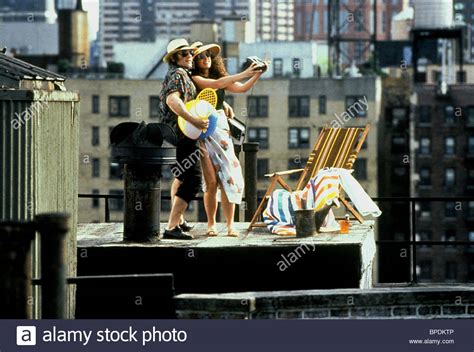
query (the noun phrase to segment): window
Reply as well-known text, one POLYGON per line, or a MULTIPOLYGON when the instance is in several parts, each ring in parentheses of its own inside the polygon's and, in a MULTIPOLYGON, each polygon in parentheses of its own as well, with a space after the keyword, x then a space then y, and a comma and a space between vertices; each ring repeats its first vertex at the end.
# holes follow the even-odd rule
POLYGON ((407 136, 404 134, 396 134, 392 136, 392 152, 397 153, 408 152, 408 145, 407 136))
POLYGON ((467 186, 471 188, 474 187, 474 169, 471 168, 467 170, 467 186))
MULTIPOLYGON (((456 230, 451 229, 449 230, 445 230, 445 232, 442 236, 441 240, 447 242, 452 242, 456 241, 456 230)), ((452 245, 448 245, 444 247, 447 248, 454 248, 454 246, 452 245)))
POLYGON ((299 77, 300 77, 302 67, 302 63, 300 58, 293 58, 292 63, 292 72, 294 76, 299 77))
POLYGON ((420 186, 431 186, 431 169, 428 167, 421 167, 419 173, 420 178, 419 183, 420 186))
POLYGON ((100 96, 98 95, 92 95, 92 113, 96 114, 100 113, 100 96))
POLYGON ((292 117, 309 117, 310 113, 309 112, 309 100, 310 102, 309 96, 290 96, 289 99, 289 116, 292 117))
POLYGON ((328 11, 324 11, 323 24, 323 28, 324 34, 327 34, 328 32, 328 11))
POLYGON ((326 104, 327 106, 327 100, 325 95, 321 95, 320 97, 319 95, 319 114, 322 115, 326 114, 327 109, 326 104))
POLYGON ((425 218, 430 218, 431 216, 431 203, 427 202, 420 202, 420 217, 425 218))
POLYGON ((305 148, 309 148, 310 132, 309 128, 289 128, 289 132, 288 147, 290 149, 305 148))
MULTIPOLYGON (((417 236, 417 240, 420 241, 425 242, 432 241, 432 233, 431 231, 423 230, 422 232, 421 230, 417 236)), ((429 248, 432 246, 430 245, 424 244, 419 247, 421 248, 429 248)))
POLYGON ((469 125, 474 125, 474 106, 470 106, 466 108, 467 114, 468 121, 467 119, 467 121, 469 125))
POLYGON ((93 158, 92 161, 92 177, 96 178, 99 177, 100 177, 100 159, 98 158, 93 158))
POLYGON ((384 12, 382 12, 382 19, 381 24, 382 22, 381 32, 386 32, 386 13, 384 12))
POLYGON ((454 202, 446 202, 445 205, 445 217, 456 217, 456 203, 454 202))
POLYGON ((424 280, 427 281, 431 280, 432 276, 432 265, 431 261, 421 261, 419 265, 417 265, 417 274, 420 280, 424 280))
MULTIPOLYGON (((302 158, 292 158, 288 160, 288 170, 300 169, 304 168, 306 164, 308 159, 306 158, 300 159, 302 158)), ((297 180, 301 177, 301 172, 297 172, 289 175, 289 179, 292 180, 297 180)))
POLYGON ((366 104, 367 100, 365 96, 347 96, 346 99, 346 113, 347 113, 352 117, 366 117, 367 115, 367 108, 366 104))
POLYGON ((445 106, 444 109, 444 117, 445 123, 450 124, 451 124, 455 122, 454 107, 452 106, 445 106))
POLYGON ((109 179, 113 180, 114 179, 121 179, 122 177, 122 170, 119 163, 114 162, 109 162, 109 179))
POLYGON ((468 204, 468 217, 470 218, 474 218, 474 201, 469 201, 468 204))
POLYGON ((248 110, 249 117, 267 117, 268 115, 268 97, 266 96, 248 96, 247 99, 248 106, 249 112, 248 110))
POLYGON ((444 174, 444 185, 447 187, 454 187, 456 182, 456 176, 455 169, 453 168, 446 168, 444 174))
POLYGON ((157 96, 150 96, 149 99, 149 106, 150 118, 158 118, 159 116, 159 97, 157 96))
POLYGON ((313 35, 317 35, 319 32, 319 13, 316 9, 313 13, 312 24, 312 33, 313 35))
POLYGON ((468 139, 468 154, 470 154, 470 155, 474 154, 474 136, 469 136, 468 139))
POLYGON ((100 136, 99 131, 100 131, 99 127, 95 126, 93 126, 92 129, 92 142, 91 140, 92 146, 96 146, 100 145, 100 136))
POLYGON ((456 75, 457 81, 457 83, 466 83, 466 71, 462 70, 464 71, 457 71, 456 75))
POLYGON ((283 62, 281 58, 275 58, 273 61, 273 76, 276 77, 281 77, 283 74, 283 62))
MULTIPOLYGON (((92 198, 92 208, 98 208, 100 205, 100 199, 98 198, 92 198)), ((101 193, 100 192, 98 189, 93 189, 92 192, 93 195, 97 195, 101 193)))
POLYGON ((454 155, 456 151, 455 144, 455 138, 453 137, 445 137, 444 142, 444 151, 446 155, 454 155))
POLYGON ((269 143, 268 144, 269 138, 268 128, 264 127, 266 128, 249 128, 248 131, 248 141, 251 142, 256 142, 260 143, 259 147, 261 148, 259 149, 268 149, 269 143))
POLYGON ((422 124, 427 124, 431 123, 431 107, 429 106, 421 106, 418 108, 419 116, 419 122, 422 124))
POLYGON ((109 192, 110 195, 115 196, 121 196, 121 198, 110 198, 109 201, 109 207, 111 211, 123 211, 124 203, 123 197, 124 193, 123 190, 119 189, 111 189, 109 192))
POLYGON ((109 116, 112 117, 128 117, 130 114, 130 106, 129 97, 127 96, 110 96, 109 99, 109 116))
POLYGON ((269 173, 269 163, 268 159, 259 159, 261 158, 257 159, 257 179, 264 179, 265 177, 264 175, 269 173))
POLYGON ((422 155, 429 155, 431 152, 431 138, 429 137, 421 137, 420 139, 420 143, 419 154, 422 155))
POLYGON ((447 263, 446 261, 446 269, 445 276, 446 280, 453 281, 455 281, 457 278, 457 263, 452 261, 448 261, 447 263))
POLYGON ((353 175, 356 180, 367 180, 367 159, 363 158, 359 158, 355 161, 354 166, 354 170, 353 175))
POLYGON ((391 111, 392 125, 396 127, 396 126, 400 126, 407 123, 407 109, 405 108, 392 108, 391 111))
POLYGON ((364 31, 364 21, 365 21, 363 12, 359 10, 360 11, 356 11, 355 16, 355 29, 357 32, 361 32, 364 31))

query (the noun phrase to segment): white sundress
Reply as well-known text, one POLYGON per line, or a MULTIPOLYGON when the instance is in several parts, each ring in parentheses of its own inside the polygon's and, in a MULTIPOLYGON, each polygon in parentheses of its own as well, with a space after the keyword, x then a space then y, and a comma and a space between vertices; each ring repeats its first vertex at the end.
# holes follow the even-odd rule
MULTIPOLYGON (((213 165, 217 175, 228 198, 229 202, 236 204, 241 204, 242 200, 244 185, 244 181, 241 166, 239 161, 235 154, 233 143, 229 131, 230 130, 226 115, 223 110, 217 110, 218 117, 216 129, 212 135, 204 139, 204 145, 213 165)), ((206 191, 205 181, 203 183, 204 191, 206 191)))

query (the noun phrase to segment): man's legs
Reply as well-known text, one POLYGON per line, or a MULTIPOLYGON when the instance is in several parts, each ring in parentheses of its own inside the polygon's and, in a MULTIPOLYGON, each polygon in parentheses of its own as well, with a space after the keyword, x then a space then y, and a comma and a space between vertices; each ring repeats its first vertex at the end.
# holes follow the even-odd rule
POLYGON ((181 217, 182 217, 188 205, 188 203, 179 197, 175 195, 174 198, 167 228, 167 230, 171 230, 175 228, 175 227, 179 225, 181 217))
MULTIPOLYGON (((175 196, 179 187, 180 187, 182 183, 183 182, 176 178, 175 178, 172 183, 171 190, 171 203, 173 207, 175 196)), ((182 214, 179 221, 179 224, 182 224, 184 221, 184 217, 182 214)))

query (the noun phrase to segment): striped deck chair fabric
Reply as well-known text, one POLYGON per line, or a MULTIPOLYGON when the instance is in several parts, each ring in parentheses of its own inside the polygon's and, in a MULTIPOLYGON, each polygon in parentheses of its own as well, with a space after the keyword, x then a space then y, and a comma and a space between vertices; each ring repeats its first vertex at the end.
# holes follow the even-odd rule
MULTIPOLYGON (((333 128, 325 127, 321 132, 321 136, 318 140, 308 160, 307 165, 298 182, 295 190, 302 189, 308 183, 309 179, 315 176, 318 171, 324 168, 339 168, 352 169, 363 142, 362 137, 366 129, 365 127, 339 128, 333 128)), ((363 139, 365 140, 365 135, 363 139)))

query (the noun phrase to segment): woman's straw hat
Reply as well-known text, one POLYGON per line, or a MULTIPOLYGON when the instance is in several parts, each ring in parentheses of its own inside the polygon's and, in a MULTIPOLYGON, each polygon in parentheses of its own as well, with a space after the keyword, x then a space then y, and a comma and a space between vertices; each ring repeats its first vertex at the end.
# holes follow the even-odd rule
POLYGON ((193 59, 198 55, 203 52, 208 51, 210 52, 212 56, 217 56, 220 52, 221 50, 219 45, 215 44, 209 44, 205 45, 204 46, 202 42, 197 41, 190 45, 194 48, 196 49, 193 54, 193 59))

